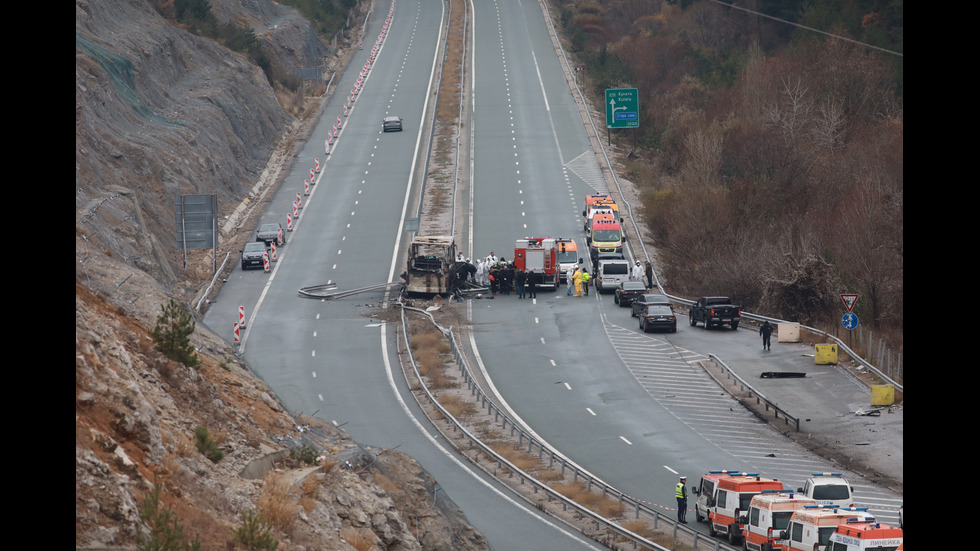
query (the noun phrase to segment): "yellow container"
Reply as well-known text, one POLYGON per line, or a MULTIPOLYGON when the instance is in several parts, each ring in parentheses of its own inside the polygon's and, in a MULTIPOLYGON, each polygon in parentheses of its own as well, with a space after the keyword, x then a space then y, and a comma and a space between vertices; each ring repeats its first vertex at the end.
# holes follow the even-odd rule
POLYGON ((815 364, 819 365, 836 364, 838 363, 838 349, 836 344, 815 344, 815 364))
POLYGON ((892 405, 895 400, 895 390, 893 385, 872 385, 871 388, 870 401, 870 405, 875 406, 885 406, 892 405))

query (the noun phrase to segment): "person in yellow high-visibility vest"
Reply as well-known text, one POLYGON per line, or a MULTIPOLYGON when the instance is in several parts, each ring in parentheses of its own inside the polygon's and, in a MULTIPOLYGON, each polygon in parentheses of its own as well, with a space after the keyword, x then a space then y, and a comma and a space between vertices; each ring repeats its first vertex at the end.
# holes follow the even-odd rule
POLYGON ((587 269, 583 268, 582 271, 581 278, 583 293, 586 297, 589 293, 589 282, 591 278, 590 274, 589 274, 587 269))
POLYGON ((685 476, 681 476, 678 483, 675 488, 675 496, 677 501, 678 517, 678 523, 687 524, 686 518, 687 502, 686 477, 685 476))

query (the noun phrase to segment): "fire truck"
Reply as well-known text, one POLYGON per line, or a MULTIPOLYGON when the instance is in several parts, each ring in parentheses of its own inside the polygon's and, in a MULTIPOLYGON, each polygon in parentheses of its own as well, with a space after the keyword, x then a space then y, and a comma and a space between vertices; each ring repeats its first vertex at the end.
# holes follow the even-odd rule
POLYGON ((558 241, 553 238, 539 238, 529 237, 516 240, 514 256, 514 262, 515 268, 524 271, 537 287, 556 289, 560 286, 560 270, 558 256, 558 241))

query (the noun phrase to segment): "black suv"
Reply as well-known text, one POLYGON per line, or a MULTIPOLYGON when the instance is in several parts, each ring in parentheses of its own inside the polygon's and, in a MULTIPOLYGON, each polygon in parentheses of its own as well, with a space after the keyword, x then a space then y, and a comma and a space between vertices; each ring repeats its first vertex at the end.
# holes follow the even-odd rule
POLYGON ((262 242, 267 246, 275 242, 277 246, 281 246, 285 244, 285 235, 282 231, 282 226, 278 223, 268 223, 266 224, 262 224, 257 231, 256 238, 256 242, 262 242))
POLYGON ((644 283, 640 281, 623 281, 615 290, 614 295, 614 302, 621 307, 625 307, 630 306, 635 299, 646 292, 646 287, 644 283))
POLYGON ((245 244, 245 248, 241 250, 241 266, 243 270, 253 267, 264 268, 264 256, 267 252, 266 245, 260 241, 250 242, 245 244))

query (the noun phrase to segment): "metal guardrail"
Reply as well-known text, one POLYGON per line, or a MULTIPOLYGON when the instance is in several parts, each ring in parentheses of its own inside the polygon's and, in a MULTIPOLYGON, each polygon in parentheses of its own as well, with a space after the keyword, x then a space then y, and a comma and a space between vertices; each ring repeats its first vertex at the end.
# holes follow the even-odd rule
POLYGON ((719 358, 714 354, 708 354, 709 358, 714 362, 721 366, 721 370, 728 379, 735 382, 742 391, 748 391, 755 399, 757 405, 764 406, 766 412, 772 411, 777 421, 781 414, 785 424, 792 424, 798 433, 800 426, 799 418, 793 416, 781 408, 758 391, 750 384, 743 379, 733 370, 719 358))
MULTIPOLYGON (((407 325, 406 309, 428 317, 432 323, 450 342, 454 359, 466 385, 472 396, 503 430, 509 430, 510 438, 518 438, 518 446, 525 448, 529 455, 536 455, 542 461, 546 460, 549 468, 560 467, 562 476, 571 474, 573 481, 583 480, 589 491, 596 490, 630 508, 635 519, 640 519, 641 515, 652 520, 653 528, 658 530, 662 522, 672 526, 671 533, 676 538, 682 534, 691 540, 695 549, 699 549, 699 542, 705 543, 716 551, 736 551, 737 549, 693 530, 663 515, 655 506, 626 494, 583 470, 548 445, 538 440, 516 423, 485 394, 470 370, 465 357, 456 342, 454 332, 440 326, 430 313, 401 304, 402 329, 407 341, 409 333, 407 325)), ((473 447, 478 448, 502 467, 508 469, 517 475, 521 484, 527 483, 533 486, 533 491, 545 493, 549 503, 553 501, 560 503, 564 511, 572 510, 580 520, 587 518, 594 522, 597 530, 604 529, 630 541, 634 547, 638 546, 659 551, 669 550, 576 503, 517 467, 484 443, 443 407, 425 384, 411 351, 411 346, 406 346, 414 373, 427 397, 451 425, 454 432, 459 431, 473 447)))

